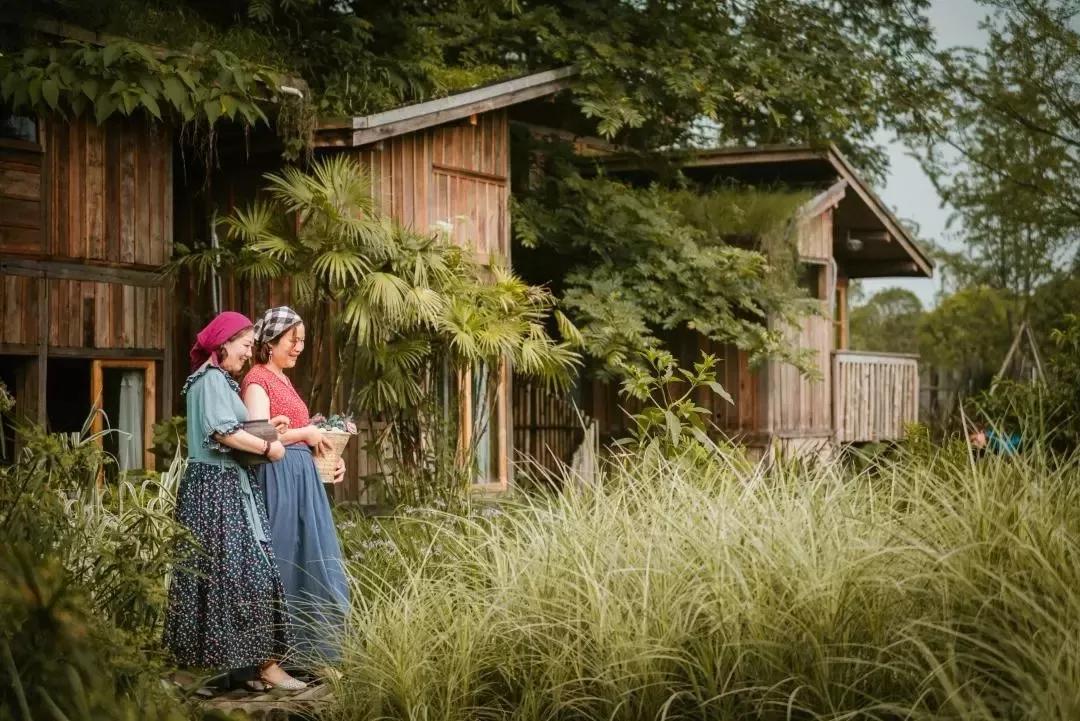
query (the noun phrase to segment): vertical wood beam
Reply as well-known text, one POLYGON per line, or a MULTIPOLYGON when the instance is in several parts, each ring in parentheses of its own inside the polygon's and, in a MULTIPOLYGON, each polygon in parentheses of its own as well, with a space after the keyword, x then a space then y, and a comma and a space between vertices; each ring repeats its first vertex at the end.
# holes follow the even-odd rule
POLYGON ((47 421, 47 410, 46 405, 48 368, 47 370, 49 325, 49 296, 48 281, 43 273, 38 278, 38 345, 37 362, 38 366, 37 379, 37 421, 44 426, 47 421))

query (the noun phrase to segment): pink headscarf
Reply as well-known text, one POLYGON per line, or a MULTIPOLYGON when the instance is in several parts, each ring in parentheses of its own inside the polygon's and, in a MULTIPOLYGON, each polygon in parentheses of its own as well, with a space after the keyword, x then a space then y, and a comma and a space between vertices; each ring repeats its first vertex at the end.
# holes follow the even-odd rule
POLYGON ((231 311, 226 311, 219 314, 197 334, 196 340, 189 353, 192 372, 206 362, 218 348, 239 332, 252 327, 252 322, 243 314, 231 311))

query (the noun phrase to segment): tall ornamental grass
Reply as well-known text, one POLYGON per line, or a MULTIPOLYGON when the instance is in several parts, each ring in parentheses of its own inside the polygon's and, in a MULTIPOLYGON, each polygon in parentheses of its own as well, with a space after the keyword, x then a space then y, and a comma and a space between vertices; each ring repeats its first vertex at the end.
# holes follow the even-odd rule
POLYGON ((457 513, 429 510, 346 529, 356 597, 332 719, 482 720, 807 719, 1080 719, 1080 471, 1074 461, 1048 458, 1037 452, 1009 458, 970 458, 965 452, 911 455, 865 464, 858 473, 840 463, 755 469, 732 460, 669 459, 645 450, 615 460, 601 488, 457 513))

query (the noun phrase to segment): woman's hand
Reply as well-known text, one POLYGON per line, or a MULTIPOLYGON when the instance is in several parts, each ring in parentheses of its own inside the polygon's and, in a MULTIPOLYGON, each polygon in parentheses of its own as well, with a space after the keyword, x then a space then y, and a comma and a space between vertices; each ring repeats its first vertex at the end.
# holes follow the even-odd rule
POLYGON ((290 422, 288 416, 283 415, 279 415, 270 419, 269 422, 276 430, 279 436, 289 430, 290 422))
POLYGON ((326 442, 321 430, 315 426, 309 426, 306 430, 306 432, 304 440, 307 444, 318 452, 321 453, 326 442))
POLYGON ((346 469, 344 458, 339 457, 337 465, 335 469, 332 483, 336 484, 343 482, 346 469))
POLYGON ((275 462, 281 459, 285 456, 286 452, 284 445, 279 441, 272 441, 265 456, 271 461, 275 462))

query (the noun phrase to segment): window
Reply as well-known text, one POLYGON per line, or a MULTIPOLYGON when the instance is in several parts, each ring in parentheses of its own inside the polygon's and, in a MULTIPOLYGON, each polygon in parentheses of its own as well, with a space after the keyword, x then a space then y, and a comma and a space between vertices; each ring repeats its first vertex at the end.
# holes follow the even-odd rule
POLYGON ((816 263, 802 262, 799 267, 798 286, 805 291, 808 297, 825 301, 828 291, 827 286, 828 270, 825 265, 816 263))
POLYGON ((19 141, 24 143, 39 144, 37 122, 35 118, 22 115, 12 114, 0 108, 0 139, 19 141))
POLYGON ((96 360, 91 365, 91 403, 98 412, 94 415, 93 430, 106 450, 116 458, 119 471, 154 468, 154 456, 150 449, 153 442, 152 427, 156 420, 156 401, 155 362, 151 360, 96 360))
POLYGON ((460 418, 459 451, 463 457, 471 451, 475 474, 473 486, 475 490, 490 491, 502 491, 508 487, 508 452, 507 435, 508 405, 507 386, 508 370, 506 364, 501 364, 498 370, 494 372, 485 363, 473 368, 471 372, 459 374, 460 418))

